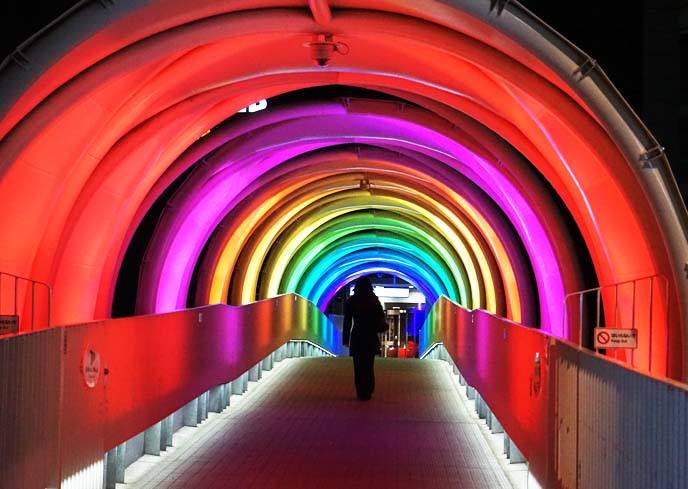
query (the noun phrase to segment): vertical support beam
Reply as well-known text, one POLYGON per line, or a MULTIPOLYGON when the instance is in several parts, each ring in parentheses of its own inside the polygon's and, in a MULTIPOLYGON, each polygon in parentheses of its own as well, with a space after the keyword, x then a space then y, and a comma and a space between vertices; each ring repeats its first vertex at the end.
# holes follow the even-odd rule
POLYGON ((480 394, 476 394, 476 411, 480 419, 486 419, 488 409, 486 404, 484 400, 480 394))
POLYGON ((116 471, 116 448, 106 452, 105 459, 105 483, 104 485, 105 489, 116 489, 115 473, 116 471))
POLYGON ((244 383, 243 378, 243 374, 231 382, 231 394, 237 395, 241 395, 245 392, 243 386, 244 383))
POLYGON ((174 430, 174 412, 162 420, 161 433, 161 450, 164 451, 168 448, 172 446, 174 430))
POLYGON ((253 366, 249 371, 249 375, 248 380, 256 382, 261 379, 262 375, 261 361, 259 363, 253 366))
POLYGON ((475 399, 476 397, 476 392, 474 388, 472 386, 466 385, 466 395, 469 400, 475 399))
POLYGON ((273 356, 274 355, 270 354, 262 360, 261 365, 261 369, 265 371, 268 371, 272 370, 273 366, 273 356))
POLYGON ((160 454, 161 441, 162 427, 162 422, 158 422, 145 430, 144 435, 144 454, 154 455, 159 456, 160 454))
POLYGON ((220 384, 210 389, 208 399, 208 411, 211 412, 220 413, 224 409, 223 400, 223 392, 226 384, 220 384))
POLYGON ((124 464, 125 443, 122 444, 107 452, 106 456, 105 479, 105 489, 116 489, 116 483, 124 483, 124 473, 125 469, 124 464))
POLYGON ((523 455, 517 447, 513 442, 508 435, 505 434, 504 439, 504 451, 511 464, 520 463, 525 463, 525 459, 523 455))
POLYGON ((233 383, 229 382, 223 385, 223 399, 222 403, 223 405, 223 409, 229 407, 230 405, 230 400, 232 387, 233 383))
POLYGON ((526 462, 525 458, 522 453, 514 443, 510 439, 510 455, 509 459, 511 464, 520 463, 524 463, 526 462))
POLYGON ((196 418, 198 425, 199 423, 200 425, 203 420, 203 395, 199 395, 197 399, 197 403, 196 418))
POLYGON ((501 424, 495 415, 490 411, 487 419, 487 423, 491 433, 495 434, 500 433, 504 433, 504 430, 501 424))
POLYGON ((116 447, 117 453, 116 457, 117 461, 116 472, 116 483, 125 483, 125 458, 127 441, 116 447))
POLYGON ((198 397, 198 412, 197 410, 198 415, 197 419, 199 424, 207 418, 208 411, 207 406, 208 408, 208 392, 205 392, 198 397))
POLYGON ((198 424, 198 398, 194 399, 184 406, 183 411, 183 425, 186 426, 196 427, 198 424))

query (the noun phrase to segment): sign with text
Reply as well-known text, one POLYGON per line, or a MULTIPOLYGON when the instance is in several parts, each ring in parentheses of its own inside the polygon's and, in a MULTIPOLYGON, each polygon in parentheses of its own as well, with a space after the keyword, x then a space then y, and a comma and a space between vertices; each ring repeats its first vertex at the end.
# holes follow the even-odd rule
POLYGON ((0 335, 9 334, 13 334, 18 332, 19 322, 19 315, 0 315, 0 335))
POLYGON ((88 348, 84 353, 82 360, 82 373, 85 383, 89 388, 93 388, 97 385, 100 375, 100 354, 92 348, 88 348))
POLYGON ((595 349, 612 348, 637 348, 637 329, 624 329, 602 328, 594 328, 594 345, 595 349))

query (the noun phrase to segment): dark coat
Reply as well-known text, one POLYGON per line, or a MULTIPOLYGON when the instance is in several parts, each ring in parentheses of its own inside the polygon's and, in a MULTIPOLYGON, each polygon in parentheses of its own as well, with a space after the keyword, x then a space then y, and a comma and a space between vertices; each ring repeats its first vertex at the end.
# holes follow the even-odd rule
POLYGON ((382 318, 384 322, 384 312, 380 303, 376 296, 368 297, 357 297, 355 294, 346 301, 344 307, 343 340, 344 344, 349 343, 351 356, 362 355, 376 355, 380 353, 380 344, 376 328, 382 318))

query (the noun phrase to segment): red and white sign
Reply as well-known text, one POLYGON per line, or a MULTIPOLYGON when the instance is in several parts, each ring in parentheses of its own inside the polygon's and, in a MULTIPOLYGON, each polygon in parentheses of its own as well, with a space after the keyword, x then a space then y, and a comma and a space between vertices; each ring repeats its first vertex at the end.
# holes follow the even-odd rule
POLYGON ((594 345, 595 349, 612 348, 637 348, 637 329, 625 329, 603 328, 594 328, 594 345))
POLYGON ((93 388, 97 385, 100 375, 100 354, 96 351, 88 347, 84 353, 82 360, 82 372, 85 383, 89 388, 93 388))

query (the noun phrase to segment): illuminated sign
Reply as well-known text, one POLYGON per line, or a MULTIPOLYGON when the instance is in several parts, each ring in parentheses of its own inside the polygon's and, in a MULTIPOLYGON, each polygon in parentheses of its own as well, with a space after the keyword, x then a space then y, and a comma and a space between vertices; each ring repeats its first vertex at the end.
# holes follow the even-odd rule
POLYGON ((261 111, 267 108, 267 100, 263 99, 246 107, 238 111, 240 113, 247 113, 245 112, 252 113, 260 111, 261 111))
POLYGON ((374 290, 376 295, 379 297, 406 298, 409 297, 409 287, 393 287, 375 286, 374 290))
MULTIPOLYGON (((408 298, 411 290, 407 287, 387 287, 375 285, 374 288, 374 292, 378 297, 393 298, 408 298)), ((350 295, 354 295, 354 285, 350 289, 350 295)))

